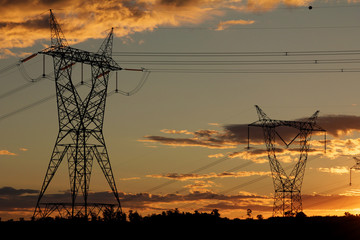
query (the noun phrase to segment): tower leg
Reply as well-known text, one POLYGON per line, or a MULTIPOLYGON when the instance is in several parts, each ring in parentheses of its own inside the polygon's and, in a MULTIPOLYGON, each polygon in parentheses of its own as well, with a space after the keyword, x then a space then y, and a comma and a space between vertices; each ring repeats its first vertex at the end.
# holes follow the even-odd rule
POLYGON ((93 154, 90 147, 85 145, 83 146, 71 146, 68 152, 68 165, 70 181, 71 196, 72 208, 72 214, 71 212, 72 217, 73 217, 79 214, 74 212, 75 206, 76 198, 78 194, 79 190, 81 190, 83 196, 84 206, 84 215, 87 216, 88 214, 88 194, 91 174, 93 161, 93 154))
POLYGON ((63 146, 56 144, 55 144, 48 168, 46 172, 44 180, 38 198, 34 213, 34 217, 41 213, 40 203, 43 196, 48 186, 55 174, 67 151, 68 151, 69 146, 63 146))
POLYGON ((93 148, 94 152, 94 154, 98 162, 111 189, 118 203, 120 211, 121 211, 121 206, 119 197, 114 177, 109 159, 109 157, 105 146, 97 146, 93 148))

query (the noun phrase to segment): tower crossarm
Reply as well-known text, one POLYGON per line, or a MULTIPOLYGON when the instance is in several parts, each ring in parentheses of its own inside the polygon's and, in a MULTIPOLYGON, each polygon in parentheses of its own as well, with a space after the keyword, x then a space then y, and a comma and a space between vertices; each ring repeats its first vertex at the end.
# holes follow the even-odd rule
POLYGON ((318 131, 327 131, 315 123, 308 121, 289 121, 277 120, 269 119, 267 120, 260 120, 252 123, 247 126, 256 127, 275 128, 283 126, 291 127, 299 130, 318 131))
POLYGON ((73 62, 78 62, 82 63, 87 64, 112 71, 123 70, 111 57, 104 54, 94 53, 67 46, 57 46, 53 47, 50 47, 43 50, 38 53, 69 60, 69 61, 73 62))
POLYGON ((325 131, 325 129, 324 129, 315 123, 310 121, 311 120, 306 121, 307 120, 303 121, 278 121, 281 123, 277 126, 285 126, 294 128, 303 131, 301 130, 308 131, 325 131))

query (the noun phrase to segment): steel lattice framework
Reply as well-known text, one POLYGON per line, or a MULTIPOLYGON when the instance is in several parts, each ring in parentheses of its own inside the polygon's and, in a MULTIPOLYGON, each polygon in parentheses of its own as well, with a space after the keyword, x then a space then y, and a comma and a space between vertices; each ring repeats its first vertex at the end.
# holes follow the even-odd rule
POLYGON ((112 170, 103 134, 103 125, 108 84, 110 71, 123 70, 112 58, 113 28, 108 34, 97 53, 89 52, 77 49, 69 46, 59 25, 52 11, 50 9, 51 46, 39 52, 41 54, 52 56, 54 69, 58 112, 59 131, 43 183, 39 195, 34 213, 34 217, 41 217, 48 213, 50 209, 46 209, 49 204, 42 203, 42 198, 62 161, 67 158, 70 180, 71 204, 71 209, 66 211, 71 217, 78 216, 83 216, 88 217, 92 210, 88 211, 88 197, 90 178, 92 170, 93 160, 97 161, 115 197, 119 211, 121 211, 121 207, 119 197, 112 170), (89 92, 84 99, 81 98, 74 84, 72 77, 72 66, 77 63, 87 64, 91 66, 91 84, 89 92), (77 198, 80 191, 83 197, 80 204, 77 198), (79 204, 82 205, 79 212, 79 204))
POLYGON ((263 131, 265 144, 267 148, 268 157, 272 174, 274 189, 274 195, 273 216, 293 216, 302 211, 302 206, 301 191, 310 144, 309 142, 314 131, 325 132, 325 151, 326 149, 326 130, 317 125, 316 122, 319 111, 316 111, 309 119, 302 121, 290 121, 276 120, 270 119, 256 104, 256 108, 259 120, 248 125, 248 133, 249 131, 249 127, 261 127, 263 131), (276 156, 277 149, 276 146, 276 137, 279 137, 282 142, 288 147, 297 139, 299 139, 299 151, 300 155, 298 160, 289 175, 286 172, 280 163, 276 156), (297 134, 290 142, 286 142, 277 131, 277 128, 282 126, 289 127, 299 130, 297 134))

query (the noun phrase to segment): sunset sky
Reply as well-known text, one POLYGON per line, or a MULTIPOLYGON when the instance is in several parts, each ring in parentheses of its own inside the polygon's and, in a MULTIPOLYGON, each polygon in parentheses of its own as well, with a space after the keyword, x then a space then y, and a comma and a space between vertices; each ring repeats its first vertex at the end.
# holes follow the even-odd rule
MULTIPOLYGON (((360 156, 360 46, 360 0, 142 0, 55 0, 20 0, 0 2, 0 129, 0 215, 1 219, 31 217, 58 132, 58 125, 52 59, 46 56, 46 73, 51 77, 33 83, 28 80, 40 76, 43 70, 42 56, 35 57, 18 68, 14 63, 50 45, 49 9, 52 9, 70 45, 87 51, 96 52, 109 30, 114 26, 113 58, 124 68, 144 68, 151 72, 143 87, 135 95, 110 94, 107 100, 104 128, 104 135, 124 212, 135 210, 144 215, 174 208, 184 211, 210 211, 216 207, 222 216, 233 218, 246 218, 246 209, 252 209, 253 215, 272 216, 273 185, 265 147, 261 134, 251 129, 251 149, 247 150, 247 124, 258 120, 254 105, 259 105, 270 118, 282 120, 297 120, 307 118, 319 109, 318 124, 327 130, 327 149, 325 155, 322 135, 313 135, 302 189, 304 213, 308 215, 342 215, 346 212, 360 214, 360 171, 353 171, 352 185, 349 187, 349 168, 355 164, 353 157, 360 156)), ((64 160, 46 192, 50 200, 70 201, 67 164, 64 160)), ((94 162, 89 201, 114 200, 109 187, 97 163, 94 162)), ((120 90, 127 92, 136 87, 143 76, 142 72, 118 71, 120 90)), ((289 169, 297 160, 297 152, 280 145, 278 157, 284 167, 289 169)), ((108 93, 115 91, 115 73, 111 74, 108 93)), ((73 66, 75 82, 80 80, 80 64, 73 66)), ((283 133, 285 138, 293 136, 286 129, 283 133)))

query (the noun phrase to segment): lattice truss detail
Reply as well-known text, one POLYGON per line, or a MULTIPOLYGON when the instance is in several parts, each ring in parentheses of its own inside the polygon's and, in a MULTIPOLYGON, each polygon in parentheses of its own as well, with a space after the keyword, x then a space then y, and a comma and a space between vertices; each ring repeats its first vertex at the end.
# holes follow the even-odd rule
MULTIPOLYGON (((317 111, 308 119, 301 121, 291 121, 275 120, 271 119, 264 113, 260 107, 256 105, 256 108, 259 120, 248 125, 248 134, 250 127, 261 127, 264 135, 264 140, 266 147, 271 170, 274 188, 274 195, 273 216, 293 216, 302 211, 301 189, 305 172, 305 166, 306 166, 312 133, 316 131, 320 132, 324 132, 325 141, 324 142, 326 151, 326 130, 316 124, 319 111, 317 111), (299 157, 290 174, 287 174, 276 156, 277 149, 276 140, 277 137, 288 147, 298 139, 299 147, 299 157), (289 127, 297 130, 297 133, 294 138, 287 142, 282 138, 277 129, 280 127, 289 127)), ((250 137, 248 137, 249 142, 250 137)))
MULTIPOLYGON (((103 125, 107 92, 110 71, 117 71, 122 69, 112 58, 113 30, 112 28, 96 53, 80 50, 69 46, 65 37, 52 11, 50 9, 51 46, 39 52, 41 54, 52 56, 53 61, 58 113, 59 131, 51 157, 39 195, 34 213, 34 217, 41 217, 46 213, 53 212, 46 208, 55 206, 54 205, 42 203, 42 198, 62 161, 67 159, 70 181, 71 203, 71 208, 69 215, 73 217, 77 215, 87 216, 95 210, 88 211, 88 194, 93 161, 97 161, 115 197, 118 207, 121 211, 120 201, 111 166, 103 134, 103 125), (91 66, 91 84, 89 92, 86 97, 81 98, 74 84, 72 76, 72 68, 75 63, 87 64, 91 66), (78 193, 82 194, 82 201, 78 201, 78 193), (79 204, 84 206, 79 209, 79 204), (76 210, 80 209, 81 213, 76 210)), ((92 204, 92 209, 97 205, 92 204)))

